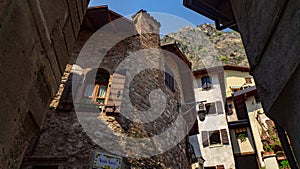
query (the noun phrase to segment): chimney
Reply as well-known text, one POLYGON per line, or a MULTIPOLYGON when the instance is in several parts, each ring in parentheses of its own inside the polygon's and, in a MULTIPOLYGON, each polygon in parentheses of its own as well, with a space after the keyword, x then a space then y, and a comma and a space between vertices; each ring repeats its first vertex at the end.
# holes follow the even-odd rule
POLYGON ((142 47, 145 48, 159 48, 160 46, 160 34, 159 36, 160 30, 160 23, 155 19, 146 11, 142 9, 143 10, 138 11, 135 15, 132 16, 132 20, 139 35, 140 35, 140 39, 142 47))

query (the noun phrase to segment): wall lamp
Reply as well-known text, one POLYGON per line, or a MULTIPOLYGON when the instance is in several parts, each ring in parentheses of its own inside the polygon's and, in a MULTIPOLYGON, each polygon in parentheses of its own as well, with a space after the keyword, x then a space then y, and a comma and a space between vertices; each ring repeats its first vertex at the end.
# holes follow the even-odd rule
POLYGON ((203 100, 203 101, 194 102, 184 103, 179 103, 177 104, 178 108, 178 110, 181 106, 185 105, 189 105, 193 104, 198 105, 198 110, 197 112, 199 116, 200 121, 204 121, 205 119, 206 113, 207 115, 206 111, 207 113, 206 108, 204 102, 207 102, 207 100, 203 100))

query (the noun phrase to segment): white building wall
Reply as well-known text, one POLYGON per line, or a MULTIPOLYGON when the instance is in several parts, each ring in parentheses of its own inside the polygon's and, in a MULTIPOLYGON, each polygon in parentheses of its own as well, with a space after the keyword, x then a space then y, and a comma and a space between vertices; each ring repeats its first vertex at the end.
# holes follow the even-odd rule
POLYGON ((257 103, 254 96, 250 96, 252 97, 248 97, 246 101, 246 105, 249 117, 251 128, 252 130, 255 143, 257 152, 258 154, 259 161, 261 164, 261 166, 265 166, 266 168, 267 169, 279 169, 278 164, 275 156, 273 157, 263 158, 261 152, 264 151, 263 146, 263 144, 261 140, 261 134, 263 129, 260 124, 257 118, 259 116, 263 125, 263 126, 267 126, 266 121, 266 120, 270 120, 264 113, 262 106, 260 102, 257 103))
MULTIPOLYGON (((197 84, 195 90, 195 101, 202 101, 206 100, 205 104, 218 101, 222 102, 223 113, 221 114, 206 115, 205 119, 202 123, 199 119, 198 121, 200 134, 197 136, 203 158, 205 159, 204 166, 212 166, 223 165, 227 169, 234 169, 235 167, 234 159, 231 145, 229 132, 228 127, 226 120, 224 105, 224 99, 222 98, 221 89, 219 82, 217 73, 211 73, 210 71, 210 75, 212 82, 212 88, 208 90, 202 89, 201 82, 201 76, 195 77, 197 84), (201 131, 207 131, 220 130, 226 128, 228 137, 230 143, 226 145, 220 144, 203 147, 201 131)), ((198 105, 196 108, 198 112, 198 105)))

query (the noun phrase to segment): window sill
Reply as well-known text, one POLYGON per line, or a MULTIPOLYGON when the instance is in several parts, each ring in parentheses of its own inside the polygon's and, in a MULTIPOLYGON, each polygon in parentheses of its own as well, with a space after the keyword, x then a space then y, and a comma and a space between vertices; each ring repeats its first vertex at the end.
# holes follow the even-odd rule
POLYGON ((215 88, 211 87, 208 87, 210 88, 200 88, 202 92, 203 91, 209 91, 215 88))
POLYGON ((215 145, 210 145, 209 148, 214 148, 223 147, 225 145, 221 144, 213 144, 215 145))
POLYGON ((224 115, 224 113, 217 113, 215 114, 206 114, 207 117, 212 117, 220 115, 224 115))

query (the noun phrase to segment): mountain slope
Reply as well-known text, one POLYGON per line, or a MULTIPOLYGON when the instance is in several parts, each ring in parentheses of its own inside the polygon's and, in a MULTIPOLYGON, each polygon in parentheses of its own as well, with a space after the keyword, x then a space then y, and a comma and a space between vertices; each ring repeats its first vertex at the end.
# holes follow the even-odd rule
POLYGON ((190 27, 190 26, 179 29, 178 32, 168 34, 164 36, 161 40, 162 45, 164 44, 171 43, 175 40, 178 46, 187 57, 193 64, 192 69, 195 70, 200 69, 206 67, 210 67, 225 64, 237 65, 242 66, 249 66, 242 41, 239 33, 233 31, 231 32, 225 32, 216 30, 215 26, 211 24, 205 24, 194 27, 190 27))

